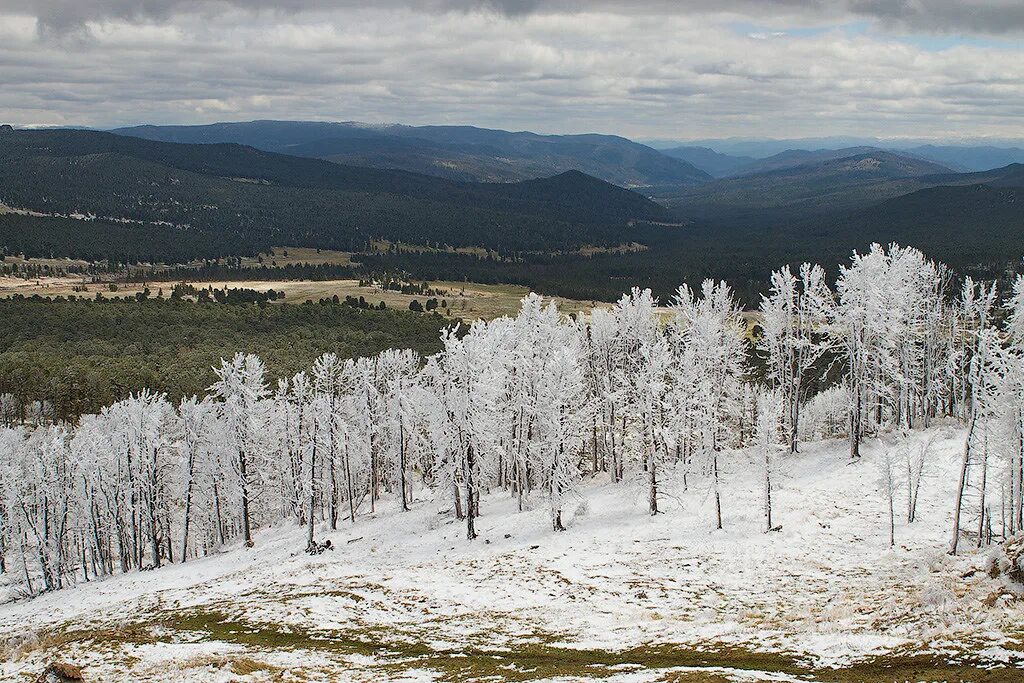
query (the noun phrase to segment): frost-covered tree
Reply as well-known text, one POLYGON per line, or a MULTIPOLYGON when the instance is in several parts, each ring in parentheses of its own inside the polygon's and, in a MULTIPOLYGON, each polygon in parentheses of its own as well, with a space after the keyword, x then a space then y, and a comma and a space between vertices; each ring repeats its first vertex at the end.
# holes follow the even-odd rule
POLYGON ((898 457, 894 454, 892 449, 886 449, 879 458, 878 463, 879 470, 878 485, 888 509, 888 541, 890 549, 895 546, 895 496, 900 484, 897 472, 898 462, 898 457))
POLYGON ((699 294, 685 285, 681 286, 672 307, 676 339, 680 350, 680 366, 688 368, 692 381, 689 409, 693 410, 696 438, 705 469, 711 476, 717 528, 722 529, 720 458, 724 448, 730 445, 730 425, 738 411, 741 394, 740 384, 745 374, 745 325, 729 288, 725 283, 705 280, 699 294))
POLYGON ((461 509, 467 523, 467 538, 471 540, 477 537, 475 521, 479 514, 479 496, 484 477, 489 473, 491 464, 489 456, 496 452, 498 407, 504 381, 504 359, 495 353, 496 348, 486 323, 478 322, 472 325, 466 335, 461 337, 451 328, 441 335, 444 348, 437 358, 439 376, 435 386, 439 405, 443 447, 448 451, 441 457, 451 469, 457 512, 461 509))
POLYGON ((173 470, 169 465, 168 458, 170 446, 169 427, 171 408, 164 395, 143 391, 114 406, 111 417, 120 421, 127 445, 127 465, 134 468, 139 512, 150 547, 152 566, 159 567, 161 563, 161 548, 163 532, 166 525, 162 521, 169 513, 167 495, 167 478, 173 474, 173 470))
POLYGON ((314 412, 316 443, 313 448, 323 454, 327 480, 325 484, 327 492, 329 522, 331 530, 337 528, 340 501, 339 480, 343 477, 345 488, 345 497, 348 503, 350 520, 355 522, 355 500, 352 467, 348 456, 349 452, 346 398, 343 394, 343 374, 347 365, 333 353, 327 353, 317 358, 312 365, 311 376, 314 389, 316 406, 314 412))
POLYGON ((239 497, 242 531, 245 545, 251 548, 253 544, 250 512, 253 481, 256 473, 252 469, 253 461, 261 452, 262 441, 265 436, 266 410, 263 400, 269 393, 266 381, 265 365, 257 355, 237 353, 231 361, 223 360, 220 367, 213 369, 219 379, 209 389, 219 400, 220 415, 225 425, 225 434, 234 456, 232 461, 239 497))
POLYGON ((992 421, 997 404, 999 378, 1002 367, 1001 347, 998 330, 989 325, 996 300, 995 284, 977 284, 967 277, 962 290, 961 305, 964 320, 968 321, 970 355, 968 380, 969 388, 967 430, 954 509, 953 532, 949 552, 955 555, 959 548, 964 501, 969 485, 975 489, 978 501, 978 545, 982 545, 988 517, 986 503, 992 421))
POLYGON ((850 265, 841 267, 837 286, 838 302, 829 337, 845 352, 846 379, 849 401, 849 436, 851 457, 859 457, 861 440, 866 432, 892 423, 911 428, 917 418, 932 414, 943 393, 939 381, 943 357, 949 347, 941 317, 944 308, 942 298, 947 276, 944 269, 930 261, 918 250, 893 244, 887 250, 874 243, 867 254, 854 253, 850 265))
POLYGON ((380 430, 383 477, 389 487, 396 491, 402 511, 408 511, 411 499, 410 476, 414 462, 411 456, 420 419, 415 405, 423 398, 418 375, 420 358, 413 350, 387 350, 378 355, 377 371, 378 375, 378 392, 382 409, 380 415, 382 424, 380 430))
POLYGON ((536 437, 531 444, 533 460, 547 492, 552 525, 555 532, 564 530, 562 515, 565 501, 577 492, 580 481, 580 462, 591 418, 587 395, 578 350, 572 343, 553 350, 546 364, 546 371, 539 379, 537 387, 536 410, 536 437))
POLYGON ((906 474, 907 498, 907 520, 908 524, 916 521, 918 499, 925 469, 935 437, 934 432, 923 442, 914 445, 906 443, 902 451, 906 474))
POLYGON ((628 418, 632 428, 624 444, 625 452, 646 488, 648 507, 651 516, 659 513, 658 503, 663 471, 672 462, 667 435, 670 423, 669 389, 673 358, 668 341, 660 335, 642 342, 634 352, 633 361, 629 366, 631 375, 628 381, 621 380, 625 388, 621 394, 625 400, 621 412, 624 418, 628 418))
POLYGON ((178 414, 180 418, 180 435, 177 444, 178 453, 183 465, 184 496, 180 555, 183 562, 188 559, 191 522, 198 492, 205 491, 205 483, 213 474, 210 461, 214 456, 214 439, 217 432, 216 409, 213 403, 208 399, 188 398, 182 399, 178 406, 178 414))
POLYGON ((1018 276, 1014 283, 1012 295, 1007 303, 1007 331, 1010 343, 1004 354, 1004 374, 1002 386, 1001 416, 1006 428, 1007 499, 1005 521, 1009 536, 1024 531, 1024 276, 1018 276))
POLYGON ((768 381, 780 392, 784 408, 785 430, 790 452, 798 452, 799 414, 805 382, 819 360, 829 347, 824 332, 834 313, 834 298, 826 282, 825 271, 820 266, 803 263, 798 276, 793 274, 788 266, 772 273, 770 293, 762 298, 760 309, 761 316, 758 349, 766 356, 768 381))
POLYGON ((763 495, 766 532, 771 532, 777 528, 774 523, 777 519, 776 509, 773 505, 773 494, 777 486, 777 449, 780 415, 782 404, 780 393, 775 390, 759 392, 756 399, 757 413, 755 435, 755 441, 761 462, 763 475, 763 495))

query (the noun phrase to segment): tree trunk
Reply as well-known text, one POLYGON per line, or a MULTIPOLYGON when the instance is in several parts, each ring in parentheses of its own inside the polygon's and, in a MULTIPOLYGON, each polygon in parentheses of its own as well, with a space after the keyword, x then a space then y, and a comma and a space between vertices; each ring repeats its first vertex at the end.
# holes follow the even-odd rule
POLYGON ((404 424, 400 423, 399 436, 400 436, 399 481, 401 492, 401 503, 403 511, 409 511, 409 504, 407 492, 406 473, 406 444, 405 439, 404 424))
POLYGON ((649 494, 649 513, 653 516, 658 514, 658 486, 656 470, 656 463, 652 453, 648 455, 648 472, 649 494))
POLYGON ((458 484, 457 482, 453 482, 454 507, 457 520, 464 520, 464 513, 461 500, 461 496, 458 484))
POLYGON ((191 514, 193 488, 194 486, 194 451, 190 449, 188 464, 188 481, 184 504, 184 514, 181 553, 181 557, 183 562, 187 561, 187 553, 191 514))
POLYGON ((249 501, 247 475, 247 457, 245 451, 241 449, 239 451, 239 472, 241 483, 241 503, 244 543, 245 547, 250 548, 254 545, 251 534, 251 530, 249 508, 249 501))
POLYGON ((772 512, 772 491, 771 474, 770 447, 765 448, 765 458, 764 462, 765 470, 765 502, 766 524, 766 532, 771 532, 773 527, 772 512))
POLYGON ((895 522, 894 509, 894 497, 891 485, 892 484, 887 482, 888 490, 889 525, 889 547, 891 548, 895 546, 894 535, 895 522))
POLYGON ((310 463, 309 496, 309 504, 307 524, 307 550, 314 549, 314 535, 316 496, 316 476, 317 454, 316 431, 314 431, 311 452, 310 463))
POLYGON ((346 439, 344 451, 344 461, 346 481, 347 493, 350 511, 350 520, 354 525, 355 519, 355 510, 354 489, 352 479, 350 463, 348 440, 346 439))
POLYGON ((153 566, 158 569, 161 565, 161 559, 159 549, 159 545, 157 511, 157 494, 158 490, 157 473, 157 464, 158 450, 153 448, 150 464, 151 472, 149 485, 150 489, 150 493, 148 497, 149 529, 150 543, 153 562, 153 566))
POLYGON ((714 452, 712 465, 713 469, 714 487, 717 529, 721 530, 723 528, 720 489, 720 484, 718 466, 718 453, 716 448, 714 452))
POLYGON ((798 453, 798 428, 800 409, 800 393, 801 379, 798 373, 795 382, 791 406, 791 411, 789 447, 790 453, 798 453))
POLYGON ((969 464, 971 452, 971 442, 975 427, 976 419, 972 408, 972 414, 970 420, 967 437, 966 437, 954 512, 953 527, 953 533, 949 550, 949 554, 953 555, 957 554, 960 532, 960 526, 963 497, 967 479, 967 472, 969 464))
MULTIPOLYGON (((330 528, 333 530, 337 529, 338 511, 338 490, 336 472, 336 441, 334 427, 334 419, 333 397, 332 400, 332 414, 330 418, 328 459, 330 472, 330 485, 331 489, 329 503, 329 512, 330 528)), ((345 461, 346 479, 349 480, 348 473, 349 467, 347 459, 347 439, 346 442, 346 452, 345 461)), ((348 483, 347 487, 351 492, 351 485, 348 483)))
POLYGON ((475 456, 473 447, 471 443, 467 448, 465 465, 466 495, 467 502, 466 509, 467 533, 467 539, 470 540, 477 538, 477 533, 475 527, 475 518, 477 514, 476 505, 477 507, 475 483, 474 478, 475 456))
POLYGON ((988 465, 988 440, 987 429, 984 430, 983 443, 981 462, 982 473, 981 474, 980 491, 979 514, 978 540, 977 547, 980 548, 984 543, 985 535, 984 537, 986 517, 986 504, 988 465))

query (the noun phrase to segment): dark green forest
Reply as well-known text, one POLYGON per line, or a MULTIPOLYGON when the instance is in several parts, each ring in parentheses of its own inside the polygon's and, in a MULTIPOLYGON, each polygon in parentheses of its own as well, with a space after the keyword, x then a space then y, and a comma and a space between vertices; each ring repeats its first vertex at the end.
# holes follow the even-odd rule
MULTIPOLYGON (((147 262, 183 263, 198 259, 216 259, 225 255, 226 243, 220 237, 197 230, 186 230, 160 225, 129 224, 98 220, 88 221, 54 217, 42 217, 9 213, 0 215, 0 249, 4 253, 46 258, 65 257, 90 261, 108 261, 124 264, 147 262)), ((236 246, 232 255, 250 255, 256 252, 236 246)))
MULTIPOLYGON (((157 142, 90 131, 62 130, 0 132, 0 200, 10 206, 63 215, 75 213, 145 222, 172 228, 149 233, 147 240, 165 245, 163 250, 139 247, 138 252, 152 251, 162 260, 173 260, 184 252, 200 257, 252 254, 277 246, 306 246, 353 251, 365 250, 373 239, 455 247, 484 246, 500 251, 523 250, 556 251, 592 244, 618 245, 630 220, 669 220, 666 209, 638 194, 574 171, 550 178, 507 184, 457 182, 401 171, 351 167, 320 160, 281 155, 232 144, 194 145, 157 142), (185 234, 182 246, 173 238, 185 234), (206 234, 192 241, 194 231, 206 234)), ((80 247, 92 251, 105 247, 100 244, 80 247)))
POLYGON ((9 394, 13 400, 5 406, 4 420, 19 420, 33 401, 47 401, 52 409, 48 419, 71 419, 95 411, 144 387, 166 392, 173 401, 190 394, 200 394, 216 380, 210 367, 237 351, 258 353, 266 363, 271 378, 285 377, 308 367, 323 352, 333 352, 343 357, 370 355, 388 348, 412 348, 426 355, 440 350, 440 330, 452 322, 435 315, 385 310, 365 310, 326 302, 261 306, 165 300, 57 300, 17 297, 0 301, 0 394, 9 394))
POLYGON ((543 293, 582 299, 613 300, 632 286, 649 287, 665 301, 680 283, 712 278, 728 280, 745 306, 756 306, 772 271, 788 263, 819 262, 834 274, 854 249, 866 249, 872 241, 911 244, 963 274, 1005 280, 1020 269, 1024 250, 1024 166, 1014 165, 981 173, 934 174, 935 165, 880 152, 712 182, 665 198, 666 208, 638 194, 576 172, 510 184, 456 182, 397 170, 362 168, 268 152, 235 144, 176 144, 88 131, 7 131, 0 135, 0 201, 63 215, 75 212, 133 220, 139 223, 0 215, 0 251, 35 256, 70 256, 103 263, 108 270, 118 264, 203 262, 198 268, 134 268, 129 277, 136 280, 397 278, 521 284, 543 293), (355 265, 236 268, 231 257, 248 256, 282 246, 309 246, 354 252, 355 265), (397 250, 379 253, 369 247, 378 238, 441 249, 419 253, 397 250), (608 247, 631 243, 645 245, 641 252, 577 254, 585 246, 608 247), (483 247, 491 256, 457 253, 442 247, 483 247))

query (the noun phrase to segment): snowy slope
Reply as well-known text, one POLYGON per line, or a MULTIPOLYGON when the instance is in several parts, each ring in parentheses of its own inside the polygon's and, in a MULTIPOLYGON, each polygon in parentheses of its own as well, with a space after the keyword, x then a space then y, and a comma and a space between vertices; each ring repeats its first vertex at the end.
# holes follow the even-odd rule
POLYGON ((552 533, 541 499, 534 510, 518 514, 507 493, 484 496, 479 539, 471 543, 440 501, 420 500, 409 514, 387 508, 329 533, 338 550, 314 558, 303 554, 304 530, 284 526, 259 535, 255 549, 230 548, 219 555, 150 572, 134 573, 0 607, 0 637, 11 642, 0 678, 15 681, 57 658, 83 665, 91 680, 585 680, 662 681, 670 671, 682 679, 792 680, 803 674, 818 680, 960 680, 964 666, 1000 667, 968 680, 1016 680, 1012 666, 1024 667, 1024 604, 983 572, 985 553, 946 556, 962 430, 938 426, 920 497, 917 523, 905 523, 903 490, 898 494, 896 548, 888 548, 888 510, 878 487, 878 459, 894 436, 868 441, 861 461, 849 462, 844 441, 808 444, 799 455, 781 457, 783 474, 774 502, 780 532, 764 534, 759 473, 753 453, 734 452, 726 459, 723 531, 713 529, 713 500, 704 482, 672 482, 659 517, 648 517, 641 488, 593 480, 564 534, 552 533))

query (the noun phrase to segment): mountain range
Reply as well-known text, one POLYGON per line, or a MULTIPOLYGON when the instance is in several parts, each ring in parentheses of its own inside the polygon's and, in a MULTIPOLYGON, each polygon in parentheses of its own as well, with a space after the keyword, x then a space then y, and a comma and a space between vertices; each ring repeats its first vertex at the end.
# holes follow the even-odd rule
MULTIPOLYGON (((370 127, 347 124, 262 124, 146 129, 152 135, 200 142, 163 141, 89 130, 0 130, 0 203, 44 215, 0 214, 0 250, 33 254, 169 261, 251 254, 280 246, 308 246, 347 250, 371 272, 402 272, 411 277, 525 284, 545 293, 585 298, 613 298, 629 285, 649 286, 664 299, 683 281, 695 282, 705 277, 729 279, 745 303, 755 303, 772 267, 808 260, 834 265, 874 241, 900 241, 920 248, 965 273, 1003 279, 1024 259, 1024 164, 964 173, 922 154, 863 146, 808 150, 787 149, 763 158, 738 159, 706 147, 685 162, 644 146, 604 136, 539 136, 457 127, 370 127), (409 149, 434 150, 422 163, 462 146, 470 159, 492 168, 502 158, 500 148, 520 138, 526 147, 550 144, 559 164, 585 166, 596 158, 595 145, 630 150, 632 160, 656 156, 689 168, 698 162, 727 177, 658 176, 641 193, 592 176, 578 168, 526 179, 480 182, 386 167, 389 153, 410 161, 409 149), (260 145, 290 152, 270 151, 222 138, 247 136, 261 130, 260 145), (357 152, 375 165, 342 164, 357 152), (417 250, 387 248, 399 242, 417 250)), ((521 156, 517 167, 524 176, 542 172, 536 154, 530 174, 521 156)))
POLYGON ((930 142, 845 138, 814 138, 810 139, 751 141, 722 140, 702 141, 686 144, 662 142, 657 148, 664 154, 689 162, 717 178, 745 174, 773 167, 777 168, 831 158, 837 158, 874 150, 882 150, 915 158, 929 160, 959 172, 979 171, 1002 167, 1014 163, 1024 163, 1024 149, 1013 141, 1007 141, 1005 145, 981 144, 937 144, 930 142))
POLYGON ((500 251, 521 250, 562 251, 589 245, 615 246, 626 240, 631 222, 671 220, 666 209, 638 194, 573 170, 549 178, 509 183, 460 182, 398 170, 357 167, 264 151, 234 143, 194 144, 159 142, 95 131, 58 129, 0 131, 0 203, 59 216, 77 214, 113 221, 165 227, 177 241, 201 235, 216 242, 219 255, 241 251, 249 253, 276 245, 311 246, 359 251, 375 240, 450 247, 483 247, 500 251))
POLYGON ((713 220, 717 222, 741 220, 758 220, 766 223, 779 219, 791 220, 796 215, 813 215, 853 209, 931 185, 963 183, 950 169, 933 162, 880 150, 854 148, 847 150, 829 151, 818 154, 785 152, 761 161, 756 169, 748 173, 719 179, 702 185, 663 195, 659 198, 679 216, 694 220, 713 220))
POLYGON ((930 141, 845 137, 808 138, 789 140, 712 140, 688 144, 653 143, 657 148, 612 135, 541 135, 530 132, 514 132, 467 126, 417 126, 347 122, 282 121, 253 121, 186 126, 139 126, 115 129, 114 133, 158 141, 203 144, 231 142, 289 155, 319 158, 347 165, 403 170, 455 180, 475 182, 507 182, 546 177, 569 170, 577 170, 614 184, 651 193, 693 187, 717 178, 745 175, 877 151, 933 162, 951 171, 965 172, 986 170, 1024 161, 1024 148, 1006 140, 1006 146, 986 143, 937 144, 930 141))
POLYGON ((684 161, 664 155, 654 149, 617 136, 591 134, 583 135, 540 135, 529 132, 512 132, 464 126, 439 126, 369 125, 356 123, 257 121, 241 123, 223 123, 201 126, 144 126, 116 129, 114 133, 159 141, 183 143, 215 143, 234 142, 267 151, 324 159, 343 164, 404 170, 456 180, 482 182, 507 182, 544 177, 575 170, 627 188, 692 185, 711 180, 710 175, 684 161))

